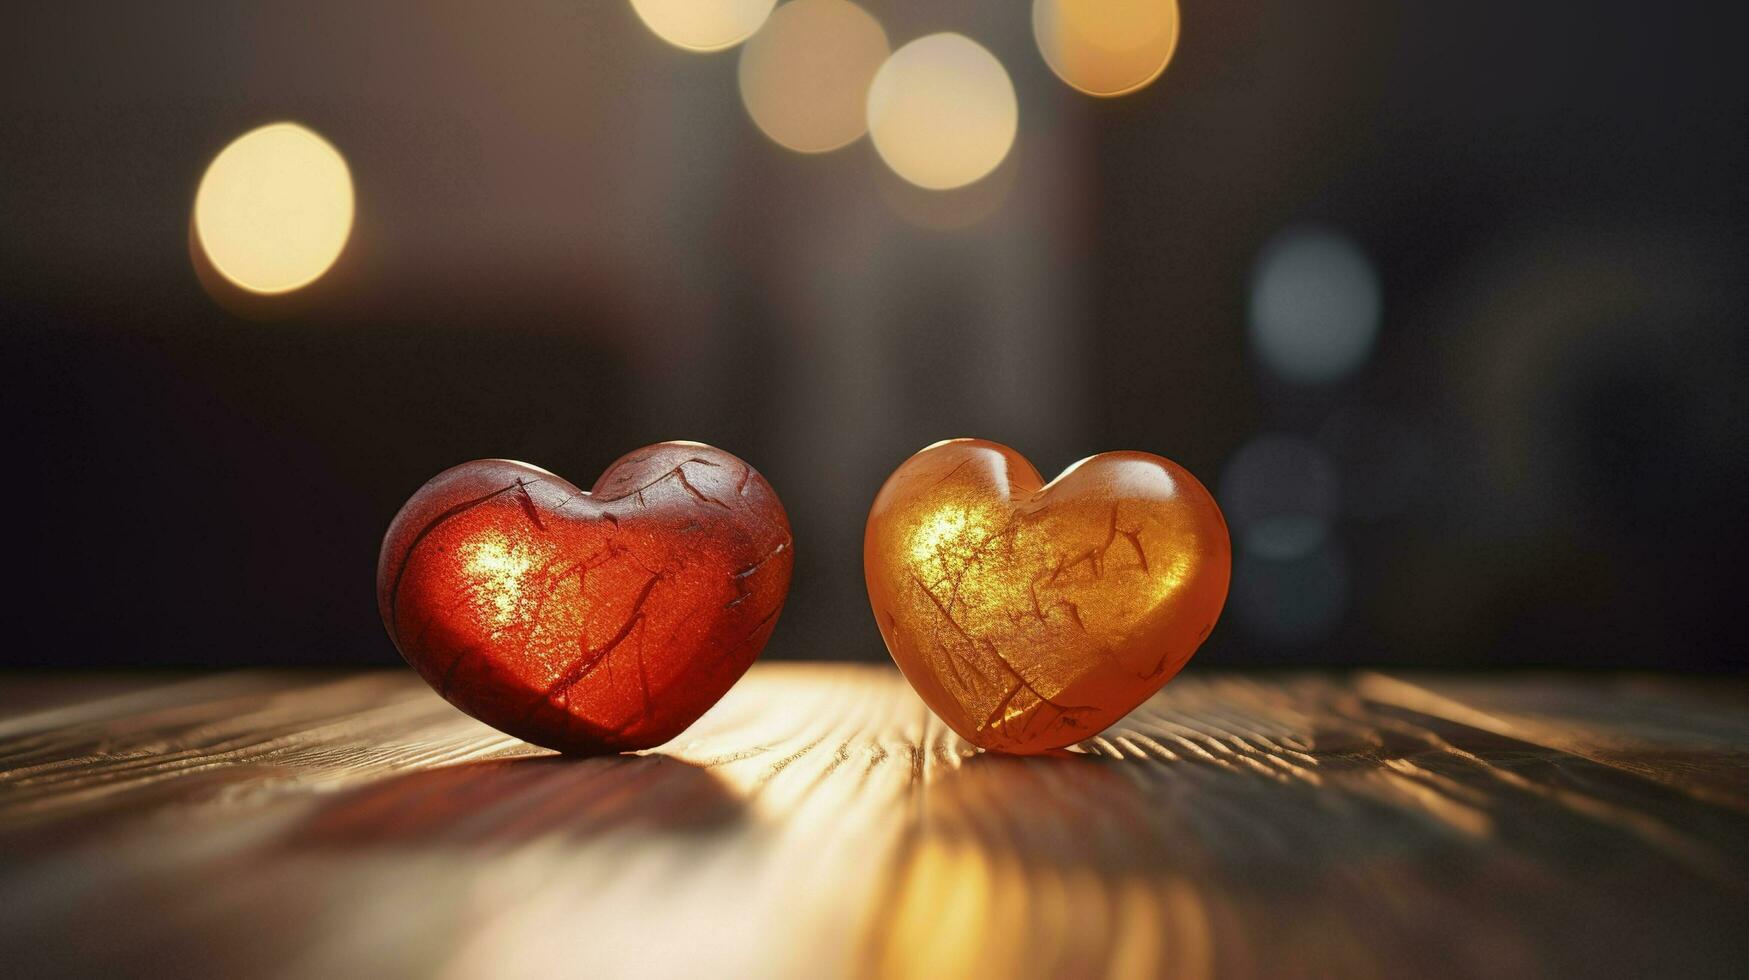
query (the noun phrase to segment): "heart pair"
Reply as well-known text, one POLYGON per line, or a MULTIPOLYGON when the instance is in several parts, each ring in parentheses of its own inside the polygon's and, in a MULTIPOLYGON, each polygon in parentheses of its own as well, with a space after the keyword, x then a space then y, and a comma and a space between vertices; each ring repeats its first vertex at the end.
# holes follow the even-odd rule
MULTIPOLYGON (((773 489, 751 466, 726 452, 697 443, 669 441, 618 459, 587 492, 536 466, 504 460, 477 460, 445 471, 415 493, 393 520, 383 543, 377 573, 379 609, 395 646, 435 690, 458 708, 518 738, 567 752, 598 753, 650 748, 675 737, 721 698, 764 649, 786 597, 794 558, 788 518, 773 489)), ((1150 696, 1182 667, 1212 628, 1226 596, 1231 556, 1225 523, 1209 493, 1181 466, 1141 452, 1106 453, 1077 463, 1048 485, 1019 453, 991 442, 963 439, 931 445, 902 464, 880 490, 869 515, 863 557, 870 600, 887 648, 921 697, 953 730, 983 748, 1024 754, 1058 748, 1098 733, 1150 696)))

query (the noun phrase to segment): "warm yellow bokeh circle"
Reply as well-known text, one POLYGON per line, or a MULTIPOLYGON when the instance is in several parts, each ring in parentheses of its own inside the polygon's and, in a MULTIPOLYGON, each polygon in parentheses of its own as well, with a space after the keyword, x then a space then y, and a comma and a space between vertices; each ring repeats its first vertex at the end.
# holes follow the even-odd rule
POLYGON ((1066 83, 1083 93, 1104 97, 1124 95, 1145 87, 1163 72, 1175 50, 1180 31, 1180 12, 1177 0, 1034 0, 1032 16, 1034 33, 1041 55, 1054 73, 1066 83))
POLYGON ((880 156, 897 174, 920 187, 942 190, 963 186, 986 176, 1001 163, 1014 143, 1018 122, 1018 105, 1012 82, 998 59, 975 41, 956 33, 940 33, 917 39, 894 51, 877 73, 868 94, 867 117, 870 136, 880 156))
POLYGON ((631 6, 648 28, 661 39, 677 47, 698 52, 711 52, 731 47, 745 40, 759 30, 771 13, 776 0, 631 0, 631 6))
POLYGON ((286 293, 312 283, 333 265, 346 245, 354 219, 354 192, 350 172, 342 155, 319 135, 296 123, 282 122, 260 127, 239 137, 218 154, 202 177, 195 199, 194 222, 198 243, 211 265, 228 281, 250 292, 268 294, 286 293))
POLYGON ((850 0, 795 0, 780 7, 742 49, 738 72, 742 100, 755 123, 770 139, 790 149, 808 153, 828 152, 855 141, 866 131, 866 98, 872 80, 889 53, 888 39, 878 20, 850 0))

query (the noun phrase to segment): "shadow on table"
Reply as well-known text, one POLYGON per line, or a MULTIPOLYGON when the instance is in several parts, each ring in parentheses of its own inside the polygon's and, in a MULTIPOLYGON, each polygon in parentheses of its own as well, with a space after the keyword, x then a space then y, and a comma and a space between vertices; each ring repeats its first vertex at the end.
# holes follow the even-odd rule
POLYGON ((628 831, 680 835, 710 834, 734 828, 744 818, 744 804, 723 780, 704 768, 662 754, 581 758, 541 756, 489 760, 393 775, 339 794, 310 815, 285 841, 290 848, 512 848, 543 838, 579 840, 628 831))

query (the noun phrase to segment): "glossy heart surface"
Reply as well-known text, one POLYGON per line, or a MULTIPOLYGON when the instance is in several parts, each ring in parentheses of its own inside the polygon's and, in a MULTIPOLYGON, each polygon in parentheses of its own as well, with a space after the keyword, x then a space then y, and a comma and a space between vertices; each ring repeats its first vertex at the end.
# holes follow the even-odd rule
POLYGON ((429 481, 401 508, 385 536, 377 573, 379 609, 388 632, 408 663, 446 700, 489 725, 536 744, 572 753, 618 752, 656 746, 677 735, 720 699, 764 649, 787 595, 793 559, 788 518, 774 491, 752 467, 727 452, 697 443, 669 442, 634 451, 611 465, 588 493, 534 465, 505 460, 479 460, 451 468, 429 481))
POLYGON ((1152 695, 1184 666, 1217 621, 1227 593, 1232 559, 1227 528, 1213 496, 1186 470, 1165 458, 1138 452, 1109 452, 1077 462, 1047 486, 1025 457, 995 442, 960 439, 936 444, 912 456, 888 478, 871 508, 864 543, 865 576, 874 615, 893 659, 928 705, 961 736, 986 749, 1027 754, 1064 747, 1100 732, 1152 695))

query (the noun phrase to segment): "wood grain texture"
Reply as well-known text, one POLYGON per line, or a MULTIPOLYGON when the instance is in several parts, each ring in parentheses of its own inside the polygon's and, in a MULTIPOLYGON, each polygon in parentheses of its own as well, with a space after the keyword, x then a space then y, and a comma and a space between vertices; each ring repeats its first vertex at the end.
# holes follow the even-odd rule
POLYGON ((1191 674, 1077 751, 1026 759, 976 754, 931 716, 895 671, 862 666, 760 665, 695 727, 656 753, 580 760, 558 758, 484 727, 449 708, 408 672, 9 679, 0 690, 0 955, 7 975, 348 976, 1339 976, 1344 977, 1737 976, 1749 951, 1749 692, 1741 682, 1636 677, 1191 674))

